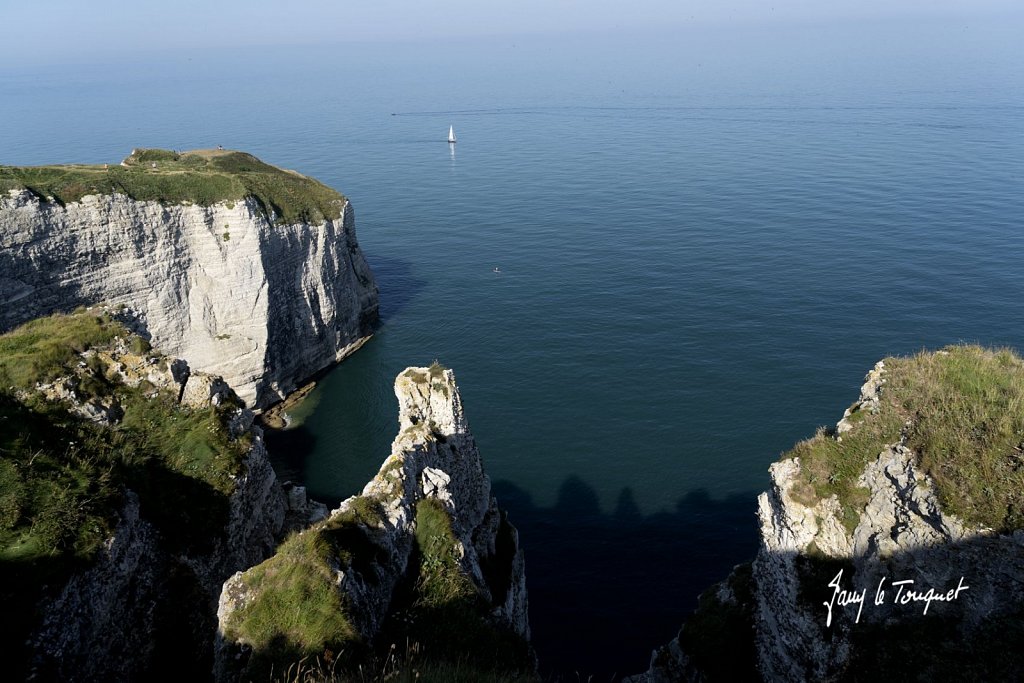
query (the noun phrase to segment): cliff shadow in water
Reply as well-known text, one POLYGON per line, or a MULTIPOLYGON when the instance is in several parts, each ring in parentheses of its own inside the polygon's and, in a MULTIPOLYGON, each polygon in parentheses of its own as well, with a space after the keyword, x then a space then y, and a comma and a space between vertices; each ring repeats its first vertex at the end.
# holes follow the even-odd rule
POLYGON ((418 277, 413 273, 412 264, 408 261, 374 252, 364 248, 364 255, 381 293, 379 311, 380 324, 386 323, 410 304, 426 286, 426 280, 418 277))
MULTIPOLYGON (((306 485, 305 467, 308 459, 316 449, 317 438, 309 428, 303 425, 283 430, 264 428, 264 438, 269 458, 280 483, 290 482, 306 485)), ((335 506, 339 501, 332 497, 314 496, 317 500, 335 506)))
POLYGON ((532 638, 544 675, 571 681, 608 681, 647 669, 652 649, 676 636, 683 620, 696 608, 699 594, 728 575, 733 566, 754 557, 758 546, 755 516, 757 492, 750 491, 715 500, 704 490, 691 491, 678 500, 673 510, 643 516, 629 487, 621 490, 613 513, 602 513, 596 492, 578 476, 565 479, 555 504, 548 508, 537 506, 526 492, 507 481, 494 482, 493 493, 519 531, 525 554, 532 638))

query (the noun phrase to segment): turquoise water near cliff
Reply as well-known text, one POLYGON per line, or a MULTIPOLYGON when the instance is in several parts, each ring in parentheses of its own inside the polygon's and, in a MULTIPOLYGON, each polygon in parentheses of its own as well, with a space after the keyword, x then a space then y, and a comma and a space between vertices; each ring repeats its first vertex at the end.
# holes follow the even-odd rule
POLYGON ((373 341, 323 379, 300 426, 271 441, 279 470, 331 503, 358 491, 387 454, 398 423, 391 381, 404 367, 438 360, 455 369, 469 418, 501 504, 509 509, 525 546, 534 642, 547 670, 599 677, 644 669, 651 648, 672 638, 701 591, 756 552, 755 497, 768 483, 767 466, 796 441, 837 420, 876 359, 964 341, 1024 348, 1024 87, 1019 27, 957 24, 696 31, 679 36, 532 37, 436 45, 370 45, 138 56, 136 62, 0 68, 0 164, 117 161, 136 146, 238 148, 321 179, 353 199, 360 242, 381 288, 382 327, 373 341), (460 138, 454 151, 443 141, 451 124, 460 138))

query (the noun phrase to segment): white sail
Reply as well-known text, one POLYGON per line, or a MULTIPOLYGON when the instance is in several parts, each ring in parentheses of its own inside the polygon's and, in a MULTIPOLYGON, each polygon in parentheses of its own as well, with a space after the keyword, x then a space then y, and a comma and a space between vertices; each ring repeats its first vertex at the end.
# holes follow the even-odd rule
POLYGON ((453 126, 450 126, 450 128, 448 136, 448 142, 451 143, 455 143, 456 141, 456 135, 455 137, 453 126))

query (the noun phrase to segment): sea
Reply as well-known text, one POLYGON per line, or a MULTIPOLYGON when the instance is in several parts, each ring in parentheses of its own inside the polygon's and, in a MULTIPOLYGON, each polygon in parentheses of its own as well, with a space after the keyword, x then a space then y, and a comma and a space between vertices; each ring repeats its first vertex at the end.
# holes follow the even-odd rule
POLYGON ((293 428, 268 438, 278 472, 332 505, 359 491, 387 456, 398 426, 393 380, 404 367, 438 362, 453 368, 495 495, 519 530, 525 553, 532 636, 544 673, 574 681, 608 681, 646 669, 653 648, 672 639, 701 593, 758 552, 757 497, 769 485, 768 466, 795 443, 839 419, 876 360, 963 342, 1024 350, 1024 50, 1020 22, 909 18, 882 22, 695 26, 642 33, 561 33, 396 43, 339 39, 336 44, 193 48, 172 52, 98 52, 75 59, 0 64, 0 165, 119 161, 135 147, 239 149, 315 177, 344 193, 354 205, 358 238, 380 288, 381 324, 373 340, 322 378, 314 394, 294 412, 293 428))

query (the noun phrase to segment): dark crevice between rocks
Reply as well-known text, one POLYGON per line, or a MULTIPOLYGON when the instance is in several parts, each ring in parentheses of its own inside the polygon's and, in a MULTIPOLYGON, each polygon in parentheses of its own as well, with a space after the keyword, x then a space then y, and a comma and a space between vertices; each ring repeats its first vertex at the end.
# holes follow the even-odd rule
POLYGON ((504 604, 514 576, 514 562, 518 549, 516 537, 518 533, 508 520, 507 512, 500 511, 500 522, 496 537, 494 554, 487 557, 481 558, 480 564, 483 575, 492 596, 492 606, 496 607, 504 604))

